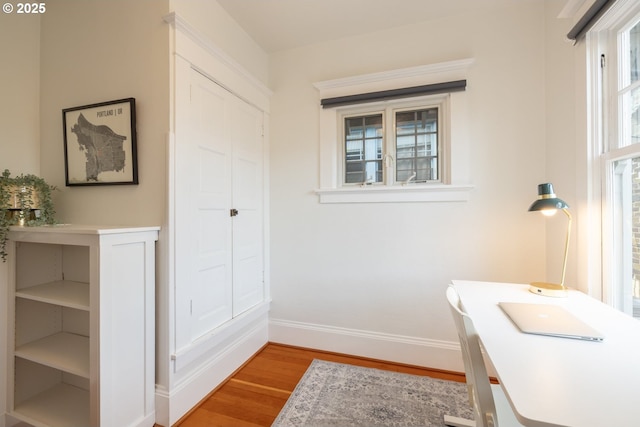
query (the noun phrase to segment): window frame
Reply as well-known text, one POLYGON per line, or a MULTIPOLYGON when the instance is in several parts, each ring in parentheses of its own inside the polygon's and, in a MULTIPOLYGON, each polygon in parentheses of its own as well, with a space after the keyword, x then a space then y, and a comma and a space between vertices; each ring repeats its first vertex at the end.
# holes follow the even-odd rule
MULTIPOLYGON (((433 202, 468 201, 473 187, 469 175, 468 100, 465 92, 452 92, 399 99, 320 109, 320 177, 320 186, 315 191, 321 203, 401 202, 433 202), (440 182, 413 183, 409 185, 396 184, 394 175, 390 177, 387 170, 382 184, 370 185, 344 184, 344 117, 388 108, 396 109, 420 109, 439 105, 440 140, 439 144, 440 182)), ((412 86, 419 84, 429 84, 465 78, 473 58, 442 63, 315 83, 320 99, 335 96, 339 96, 412 86)), ((385 134, 395 127, 395 113, 385 116, 385 134)), ((385 156, 382 166, 387 169, 389 158, 385 156)), ((393 157, 395 160, 395 138, 393 138, 393 157)))
POLYGON ((447 130, 451 124, 444 122, 448 116, 447 111, 449 103, 450 94, 436 94, 395 101, 387 101, 364 106, 353 106, 336 108, 338 124, 339 144, 338 152, 340 156, 338 163, 338 174, 341 179, 339 186, 344 187, 363 186, 363 182, 355 183, 347 183, 345 174, 346 162, 346 155, 345 120, 354 117, 363 117, 381 114, 383 119, 382 135, 383 139, 382 150, 383 177, 381 182, 375 182, 365 185, 380 186, 392 186, 407 185, 402 181, 397 181, 397 165, 396 114, 403 112, 437 109, 438 113, 437 143, 438 173, 438 180, 412 181, 409 185, 426 185, 449 184, 448 180, 449 176, 448 171, 449 164, 446 160, 450 143, 447 130))
POLYGON ((341 136, 339 140, 341 146, 338 151, 341 158, 338 167, 338 172, 341 178, 342 186, 348 186, 363 185, 364 181, 360 182, 348 183, 346 177, 346 166, 347 162, 346 145, 346 136, 345 121, 350 118, 370 117, 378 115, 382 115, 382 182, 375 181, 369 185, 379 185, 384 183, 386 178, 386 168, 385 166, 387 153, 386 142, 386 138, 387 126, 386 126, 384 110, 372 109, 374 110, 367 110, 351 112, 344 111, 338 114, 340 122, 338 124, 338 130, 341 136))
MULTIPOLYGON (((392 181, 394 185, 421 184, 431 184, 443 182, 443 176, 448 176, 443 173, 444 168, 447 163, 443 157, 443 153, 449 151, 443 146, 448 145, 449 141, 445 140, 445 136, 443 120, 443 112, 449 97, 445 97, 442 103, 435 105, 416 106, 408 108, 395 108, 392 110, 393 126, 393 139, 392 137, 393 148, 390 150, 395 158, 392 181), (436 110, 436 143, 437 147, 436 152, 436 179, 427 179, 423 180, 417 177, 398 180, 398 166, 400 159, 398 152, 398 126, 397 124, 398 114, 410 112, 414 114, 423 111, 428 111, 431 110, 436 110)), ((418 156, 416 151, 416 155, 411 158, 417 162, 421 158, 427 159, 433 155, 418 156)), ((418 136, 415 132, 412 136, 418 136)), ((414 149, 418 150, 417 145, 414 149)))
POLYGON ((587 34, 588 73, 589 77, 588 85, 589 131, 588 168, 589 180, 587 220, 588 228, 588 256, 592 259, 600 259, 599 263, 589 263, 587 279, 589 283, 589 293, 619 310, 628 311, 622 294, 624 290, 617 285, 621 280, 620 266, 629 265, 629 255, 621 252, 627 238, 622 231, 624 226, 620 209, 620 199, 615 183, 620 175, 615 169, 617 162, 640 157, 640 143, 627 145, 619 140, 624 136, 620 115, 623 110, 619 95, 629 87, 620 87, 619 81, 625 81, 622 73, 624 67, 619 67, 621 54, 620 49, 620 33, 632 28, 632 23, 640 19, 640 5, 632 1, 620 1, 612 6, 609 10, 587 34))

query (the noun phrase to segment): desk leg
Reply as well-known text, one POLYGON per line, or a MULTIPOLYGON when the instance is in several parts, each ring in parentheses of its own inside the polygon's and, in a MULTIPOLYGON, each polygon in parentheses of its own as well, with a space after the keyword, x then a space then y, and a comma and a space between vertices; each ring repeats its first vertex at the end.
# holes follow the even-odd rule
POLYGON ((455 427, 475 427, 476 425, 474 420, 470 420, 463 418, 446 415, 444 415, 444 423, 446 426, 455 427))

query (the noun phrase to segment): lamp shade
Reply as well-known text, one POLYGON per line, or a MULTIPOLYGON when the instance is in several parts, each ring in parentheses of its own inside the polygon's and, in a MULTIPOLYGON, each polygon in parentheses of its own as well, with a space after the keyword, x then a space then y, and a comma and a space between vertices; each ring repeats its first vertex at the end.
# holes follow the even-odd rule
POLYGON ((551 183, 538 184, 538 199, 532 203, 528 210, 529 211, 538 211, 554 209, 565 209, 569 207, 567 203, 561 199, 557 198, 551 183))

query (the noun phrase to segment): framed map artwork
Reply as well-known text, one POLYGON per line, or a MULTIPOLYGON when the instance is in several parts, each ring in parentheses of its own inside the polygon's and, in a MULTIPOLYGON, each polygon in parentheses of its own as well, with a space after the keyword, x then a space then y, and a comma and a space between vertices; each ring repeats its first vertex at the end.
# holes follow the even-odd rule
POLYGON ((65 170, 66 186, 133 184, 138 184, 135 111, 135 98, 128 98, 119 100, 65 109, 63 111, 65 170))

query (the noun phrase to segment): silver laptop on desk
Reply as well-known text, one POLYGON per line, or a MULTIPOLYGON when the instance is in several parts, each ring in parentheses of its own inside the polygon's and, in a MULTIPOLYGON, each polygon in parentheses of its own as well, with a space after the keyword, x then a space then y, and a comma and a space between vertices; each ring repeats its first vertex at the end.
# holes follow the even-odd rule
POLYGON ((597 331, 577 317, 567 311, 562 307, 556 305, 531 303, 504 302, 500 302, 499 306, 520 330, 525 333, 593 341, 601 341, 605 338, 601 333, 597 331))

